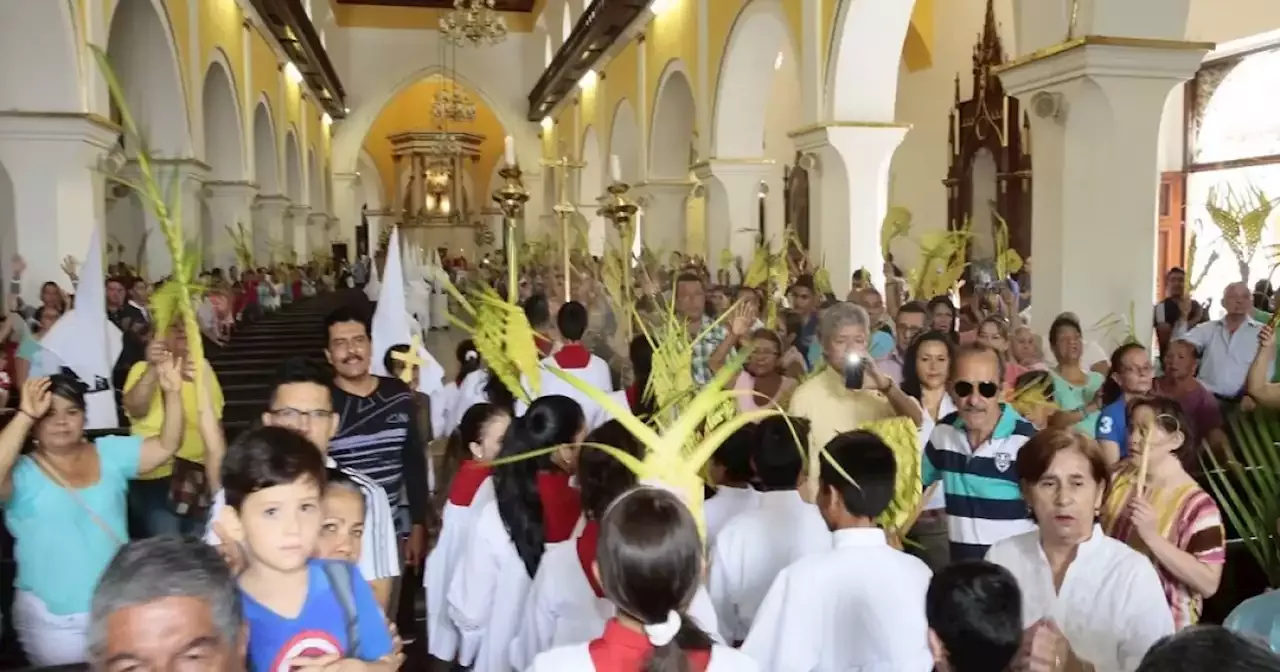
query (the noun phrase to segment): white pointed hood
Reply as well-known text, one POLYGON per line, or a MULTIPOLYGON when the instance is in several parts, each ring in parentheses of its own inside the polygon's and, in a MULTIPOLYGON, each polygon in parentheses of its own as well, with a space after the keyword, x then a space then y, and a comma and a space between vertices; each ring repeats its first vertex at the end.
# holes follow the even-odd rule
MULTIPOLYGON (((374 375, 388 376, 383 360, 392 345, 413 343, 413 335, 422 336, 406 309, 405 284, 401 264, 400 242, 397 228, 392 230, 376 311, 372 321, 372 334, 371 369, 374 375)), ((418 355, 424 362, 420 368, 417 390, 429 395, 443 387, 444 369, 424 347, 420 347, 418 355)))

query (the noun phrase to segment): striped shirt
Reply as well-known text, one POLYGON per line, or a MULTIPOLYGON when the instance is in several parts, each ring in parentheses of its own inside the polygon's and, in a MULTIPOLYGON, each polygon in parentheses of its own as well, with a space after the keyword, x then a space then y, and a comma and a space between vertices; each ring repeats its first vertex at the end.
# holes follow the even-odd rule
MULTIPOLYGON (((337 465, 331 457, 326 456, 326 467, 337 469, 349 477, 359 488, 365 501, 364 530, 361 542, 361 554, 358 564, 362 576, 368 581, 400 576, 400 568, 398 539, 386 493, 377 483, 360 473, 337 465)), ((209 513, 209 523, 206 527, 205 542, 217 546, 223 543, 213 530, 213 523, 217 521, 225 505, 225 492, 219 488, 214 498, 209 513)))
POLYGON ((1015 466, 1018 453, 1035 432, 1035 428, 1007 404, 1001 404, 1001 415, 990 439, 975 450, 970 446, 963 421, 958 413, 951 413, 937 423, 925 448, 922 470, 924 487, 941 480, 945 499, 952 559, 982 559, 990 546, 1006 538, 1036 529, 1020 491, 1015 466))
POLYGON ((378 384, 372 394, 366 397, 354 395, 334 386, 332 390, 334 408, 340 418, 340 425, 330 444, 329 455, 341 466, 364 474, 383 487, 393 509, 408 507, 414 522, 419 523, 425 518, 426 486, 425 458, 414 419, 417 412, 413 394, 407 385, 398 379, 378 377, 378 384), (416 478, 406 478, 406 474, 421 474, 416 478))

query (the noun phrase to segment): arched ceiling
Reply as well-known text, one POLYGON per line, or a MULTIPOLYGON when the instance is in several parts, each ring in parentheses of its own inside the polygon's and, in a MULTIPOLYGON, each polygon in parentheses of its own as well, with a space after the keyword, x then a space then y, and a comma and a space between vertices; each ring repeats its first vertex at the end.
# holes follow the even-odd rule
POLYGON ((484 136, 479 160, 468 165, 472 183, 485 194, 490 190, 488 182, 496 164, 502 157, 506 132, 498 117, 484 102, 483 98, 457 81, 438 74, 433 74, 403 89, 381 110, 364 139, 363 146, 377 166, 381 183, 386 186, 385 203, 395 202, 394 190, 398 182, 394 177, 394 163, 389 136, 402 132, 440 130, 443 126, 432 113, 435 96, 439 91, 453 89, 466 94, 475 106, 476 114, 474 121, 450 121, 447 130, 484 136))

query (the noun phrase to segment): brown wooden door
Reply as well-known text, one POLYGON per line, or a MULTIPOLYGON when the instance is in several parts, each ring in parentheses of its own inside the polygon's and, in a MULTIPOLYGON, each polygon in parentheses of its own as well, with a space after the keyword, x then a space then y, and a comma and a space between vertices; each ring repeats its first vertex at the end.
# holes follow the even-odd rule
POLYGON ((1157 243, 1158 265, 1156 278, 1158 297, 1163 297, 1165 293, 1164 281, 1169 269, 1183 265, 1185 256, 1184 231, 1184 174, 1180 172, 1162 173, 1159 185, 1157 243))

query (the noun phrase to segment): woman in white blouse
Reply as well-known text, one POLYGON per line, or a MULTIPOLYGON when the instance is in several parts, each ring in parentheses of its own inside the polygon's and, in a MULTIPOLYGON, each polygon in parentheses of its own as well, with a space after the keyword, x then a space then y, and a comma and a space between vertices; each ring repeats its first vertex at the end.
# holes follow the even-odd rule
POLYGON ((1007 539, 990 548, 986 559, 1007 568, 1016 578, 1023 595, 1024 643, 1014 669, 1041 672, 1065 670, 1092 670, 1096 672, 1134 672, 1152 643, 1173 632, 1173 623, 1158 576, 1150 561, 1123 543, 1106 536, 1095 522, 1105 494, 1107 468, 1100 450, 1094 440, 1069 430, 1044 430, 1021 448, 1015 466, 1024 496, 1040 529, 1007 539))

